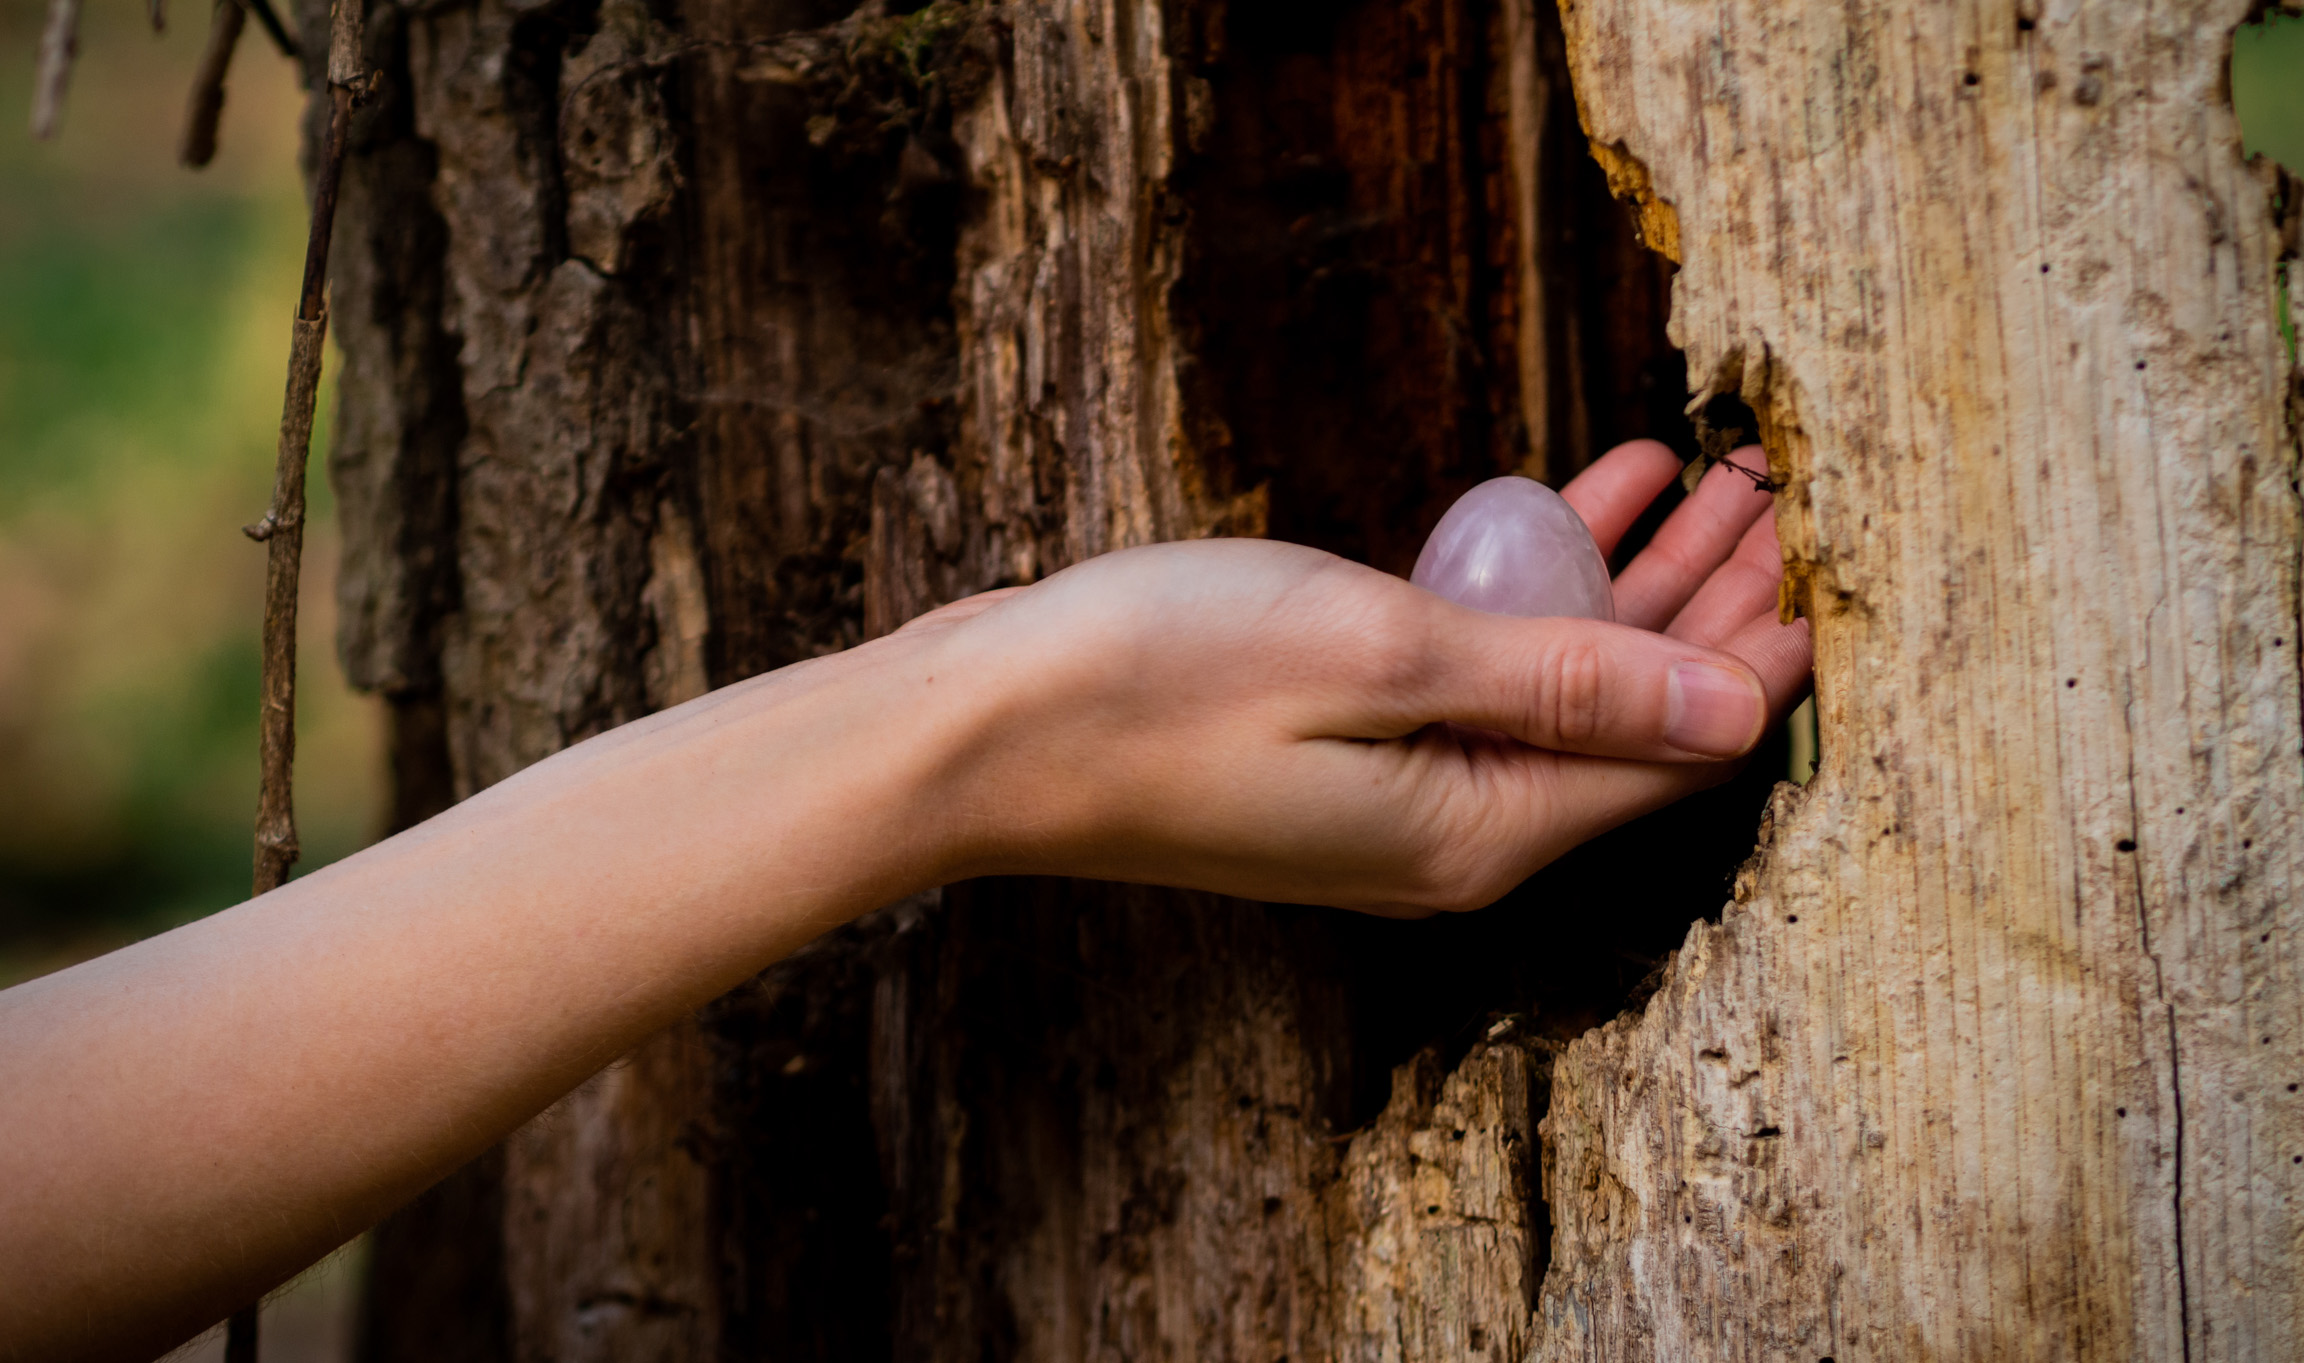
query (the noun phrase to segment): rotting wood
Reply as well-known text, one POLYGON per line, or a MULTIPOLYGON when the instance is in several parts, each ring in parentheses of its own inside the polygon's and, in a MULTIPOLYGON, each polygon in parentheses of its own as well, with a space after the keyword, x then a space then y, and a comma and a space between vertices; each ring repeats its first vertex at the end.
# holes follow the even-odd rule
MULTIPOLYGON (((1072 0, 845 14, 846 4, 478 4, 376 10, 381 86, 355 140, 336 325, 346 358, 335 474, 346 520, 342 648, 356 680, 389 696, 408 818, 645 709, 879 634, 940 602, 1152 537, 1267 530, 1405 571, 1430 520, 1472 481, 1522 465, 1560 476, 1612 438, 1678 429, 1682 378, 1660 331, 1665 271, 1640 250, 1575 128, 1557 22, 1538 4, 1513 19, 1477 0, 1376 0, 1325 9, 1072 0), (1541 317, 1523 306, 1525 268, 1542 272, 1541 317)), ((1342 1273, 1395 1296, 1513 1282, 1524 1324, 1543 1236, 1533 1214, 1447 1228, 1385 1184, 1441 1118, 1385 1105, 1396 1065, 1443 1069, 1501 1013, 1524 1035, 1561 1039, 1614 1012, 1742 857, 1759 800, 1748 782, 1551 873, 1492 914, 1424 926, 1066 881, 973 883, 879 912, 782 963, 605 1074, 379 1232, 368 1342, 374 1358, 920 1358, 1329 1357, 1347 1325, 1342 1273), (1413 1253, 1478 1257, 1379 1270, 1332 1238, 1342 1178, 1382 1204, 1370 1224, 1413 1253), (1542 908, 1606 893, 1612 912, 1557 921, 1542 908), (1675 849, 1613 872, 1642 835, 1675 849)), ((1467 1211, 1486 1218, 1533 1176, 1530 1040, 1496 1040, 1434 1101, 1479 1117, 1467 1211)), ((1474 1337, 1429 1313, 1406 1358, 1440 1357, 1474 1337)), ((1492 1352, 1515 1328, 1485 1306, 1471 1322, 1492 1352)))
POLYGON ((1721 923, 1696 927, 1651 1004, 1568 1048, 1544 1126, 1555 1233, 1538 1359, 1873 1358, 2272 1359, 2304 1351, 2300 1218, 2304 770, 2299 756, 2297 431, 2281 408, 2293 381, 2266 301, 2282 250, 2269 213, 2269 167, 2244 165, 2224 82, 2230 35, 2248 4, 1943 8, 1734 0, 1698 11, 1653 0, 1570 0, 1566 22, 1586 130, 1679 225, 1673 328, 1694 372, 1751 404, 1777 477, 1793 601, 1814 624, 1824 767, 1804 790, 1787 789, 1721 923))
POLYGON ((1538 1180, 1536 1124, 1544 1106, 1545 1080, 1556 1048, 1515 1035, 1515 1024, 1504 1021, 1450 1072, 1428 1051, 1394 1070, 1392 1099, 1370 1129, 1353 1139, 1330 1199, 1329 1241, 1337 1258, 1334 1289, 1339 1319, 1332 1357, 1352 1363, 1413 1359, 1521 1358, 1530 1343, 1531 1307, 1543 1273, 1546 1238, 1538 1180))

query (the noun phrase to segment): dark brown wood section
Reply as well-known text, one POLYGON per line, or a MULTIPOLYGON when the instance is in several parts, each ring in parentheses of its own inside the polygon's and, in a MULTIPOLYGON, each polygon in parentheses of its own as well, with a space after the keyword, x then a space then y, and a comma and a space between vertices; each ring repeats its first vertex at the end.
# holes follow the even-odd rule
MULTIPOLYGON (((647 709, 884 632, 934 605, 1138 542, 1215 534, 1276 534, 1405 572, 1428 526, 1472 482, 1518 469, 1559 480, 1613 441, 1648 433, 1686 442, 1681 369, 1662 333, 1669 267, 1642 251, 1577 132, 1556 17, 1544 0, 1419 0, 881 5, 470 1, 373 13, 369 54, 385 84, 356 131, 334 289, 346 361, 334 475, 347 527, 343 650, 357 682, 392 696, 404 821, 647 709)), ((1611 863, 1575 856, 1482 916, 1412 925, 1087 882, 973 882, 879 912, 775 968, 605 1074, 379 1233, 365 1359, 1302 1359, 1355 1356, 1381 1338, 1412 1359, 1513 1349, 1545 1262, 1532 1139, 1554 1045, 1620 1009, 1695 917, 1716 910, 1770 780, 1766 757, 1745 781, 1617 835, 1611 863)))

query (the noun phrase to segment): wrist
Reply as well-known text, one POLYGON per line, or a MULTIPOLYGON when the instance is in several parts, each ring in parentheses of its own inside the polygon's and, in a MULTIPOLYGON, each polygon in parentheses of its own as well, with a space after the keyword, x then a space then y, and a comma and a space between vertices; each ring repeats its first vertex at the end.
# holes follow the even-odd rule
POLYGON ((1023 703, 1017 679, 1029 673, 976 646, 971 630, 957 628, 902 632, 741 684, 757 690, 743 698, 744 760, 736 788, 766 794, 775 807, 756 858, 760 893, 776 897, 796 886, 815 886, 799 915, 812 934, 908 895, 995 869, 997 822, 984 768, 1023 703))

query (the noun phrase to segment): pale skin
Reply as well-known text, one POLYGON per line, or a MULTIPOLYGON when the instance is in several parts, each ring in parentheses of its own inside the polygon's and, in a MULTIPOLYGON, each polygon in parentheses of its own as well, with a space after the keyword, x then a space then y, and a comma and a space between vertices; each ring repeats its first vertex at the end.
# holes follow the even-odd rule
MULTIPOLYGON (((1616 582, 1620 624, 1485 616, 1318 551, 1257 540, 1158 546, 1100 557, 1033 586, 965 599, 877 642, 735 685, 570 749, 409 832, 235 909, 0 994, 0 1359, 147 1359, 254 1298, 431 1184, 645 1037, 827 930, 910 893, 974 875, 1051 874, 1120 879, 1404 915, 1478 908, 1585 838, 1721 779, 1807 687, 1807 626, 1776 622, 1778 555, 1766 494, 1716 468, 1616 582)), ((1680 467, 1664 446, 1639 441, 1609 453, 1564 492, 1608 549, 1680 467)))

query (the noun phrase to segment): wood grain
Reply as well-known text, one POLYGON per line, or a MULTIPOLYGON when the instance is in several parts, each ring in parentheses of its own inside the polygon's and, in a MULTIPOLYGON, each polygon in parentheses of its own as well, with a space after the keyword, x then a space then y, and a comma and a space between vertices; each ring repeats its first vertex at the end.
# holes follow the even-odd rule
POLYGON ((1678 228, 1672 332, 1697 377, 1752 404, 1778 476, 1793 603, 1814 625, 1824 766, 1804 792, 1787 790, 1722 922, 1696 928, 1650 1006, 1569 1047, 1545 1126, 1555 1237, 1538 1358, 2285 1359, 2304 1349, 2297 1194, 2304 1189, 2304 1009, 2296 444, 2289 369, 2268 303, 2282 246, 2270 216, 2268 167, 2244 165, 2224 83, 2229 37, 2246 4, 1907 6, 1570 0, 1566 31, 1587 133, 1631 166, 1678 228))

